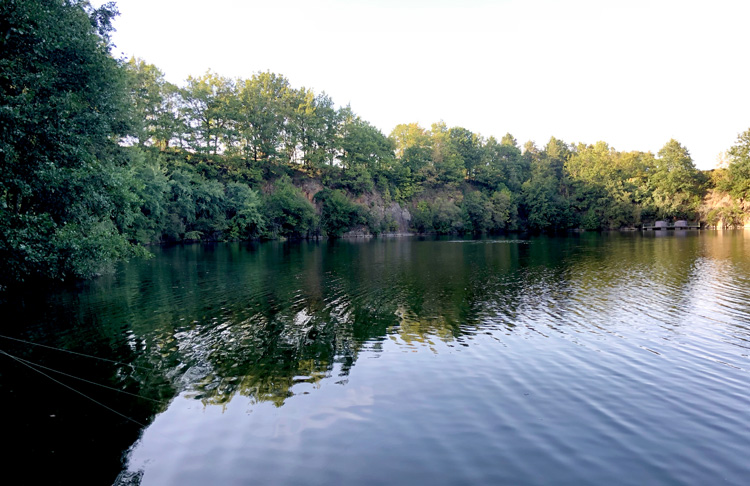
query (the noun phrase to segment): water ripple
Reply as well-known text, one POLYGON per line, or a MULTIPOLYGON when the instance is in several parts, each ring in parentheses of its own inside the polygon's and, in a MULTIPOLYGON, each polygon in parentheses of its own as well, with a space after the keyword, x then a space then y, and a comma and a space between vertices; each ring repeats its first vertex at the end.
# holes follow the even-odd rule
POLYGON ((120 484, 328 484, 332 483, 391 484, 685 484, 742 483, 750 476, 747 410, 750 396, 750 264, 745 257, 746 235, 709 233, 696 236, 586 235, 564 238, 428 241, 413 238, 382 241, 180 247, 162 250, 153 261, 126 265, 116 277, 104 277, 77 294, 58 296, 58 303, 18 315, 30 324, 16 332, 25 339, 81 351, 110 350, 115 360, 149 366, 153 373, 123 366, 108 374, 114 386, 139 387, 144 394, 172 399, 158 410, 122 402, 152 420, 130 449, 120 484))

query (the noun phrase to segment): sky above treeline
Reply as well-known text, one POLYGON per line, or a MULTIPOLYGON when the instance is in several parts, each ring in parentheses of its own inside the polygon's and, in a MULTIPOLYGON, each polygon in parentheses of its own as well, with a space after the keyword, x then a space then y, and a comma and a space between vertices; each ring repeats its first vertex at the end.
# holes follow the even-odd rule
POLYGON ((248 78, 261 70, 284 74, 295 88, 304 87, 328 93, 339 106, 350 103, 355 112, 387 134, 399 123, 417 122, 426 127, 442 119, 449 126, 461 126, 487 137, 511 133, 522 143, 531 139, 542 147, 552 135, 569 143, 605 141, 620 151, 639 150, 656 152, 672 137, 688 148, 699 169, 714 168, 720 153, 733 145, 739 133, 750 128, 750 27, 750 0, 674 1, 584 1, 312 0, 119 0, 113 55, 120 57, 138 57, 159 67, 170 81, 181 86, 188 75, 200 75, 209 69, 223 76, 248 78))

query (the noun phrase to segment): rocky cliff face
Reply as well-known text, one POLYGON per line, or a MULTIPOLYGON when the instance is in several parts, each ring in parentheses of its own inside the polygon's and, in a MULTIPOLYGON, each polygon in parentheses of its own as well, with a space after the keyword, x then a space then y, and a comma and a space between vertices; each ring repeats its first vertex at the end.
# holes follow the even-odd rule
MULTIPOLYGON (((412 217, 408 209, 393 201, 386 201, 379 192, 363 194, 354 200, 369 211, 372 224, 377 227, 381 227, 381 234, 410 234, 410 224, 412 217)), ((344 235, 346 237, 373 236, 371 232, 365 225, 352 230, 344 235)))
POLYGON ((295 181, 295 184, 309 201, 314 203, 313 199, 315 194, 324 189, 324 187, 320 181, 316 179, 306 178, 299 181, 295 181))
MULTIPOLYGON (((372 193, 366 193, 354 198, 355 202, 365 208, 369 213, 369 218, 372 225, 381 228, 380 234, 410 234, 410 224, 412 216, 408 209, 393 201, 386 201, 380 193, 376 191, 372 193)), ((319 206, 314 200, 315 194, 326 188, 318 179, 305 178, 294 181, 295 186, 301 191, 304 196, 320 210, 319 206)), ((374 236, 369 227, 364 224, 344 233, 343 237, 369 237, 374 236)))
POLYGON ((740 201, 733 198, 728 194, 714 189, 708 192, 704 198, 700 211, 700 215, 701 221, 719 229, 745 228, 750 229, 750 201, 740 201))

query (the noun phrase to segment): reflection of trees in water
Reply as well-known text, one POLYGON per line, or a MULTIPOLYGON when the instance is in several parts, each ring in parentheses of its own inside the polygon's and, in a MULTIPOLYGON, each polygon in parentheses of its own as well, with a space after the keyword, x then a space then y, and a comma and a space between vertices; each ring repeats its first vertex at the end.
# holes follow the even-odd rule
POLYGON ((150 279, 152 285, 131 296, 130 310, 139 309, 131 321, 140 323, 134 331, 146 344, 149 363, 162 367, 173 380, 175 389, 188 389, 190 396, 211 404, 225 403, 238 393, 256 400, 282 404, 298 383, 316 383, 332 374, 347 375, 364 346, 376 347, 389 335, 399 344, 422 345, 468 339, 477 331, 493 326, 513 329, 524 312, 556 299, 562 301, 569 292, 565 277, 569 273, 567 258, 579 251, 575 240, 541 238, 528 245, 479 242, 439 242, 400 240, 382 242, 281 245, 264 245, 248 250, 237 246, 193 256, 192 266, 184 253, 196 250, 188 248, 166 252, 168 272, 148 270, 148 278, 134 274, 131 287, 150 279), (164 311, 161 319, 150 316, 154 303, 164 311), (194 296, 190 301, 180 296, 185 290, 194 296))
POLYGON ((570 258, 570 273, 565 277, 575 291, 573 298, 578 301, 589 300, 591 306, 600 312, 602 322, 606 323, 606 315, 629 306, 633 314, 637 314, 647 307, 654 310, 673 311, 688 304, 694 296, 691 285, 695 280, 695 265, 701 255, 702 240, 697 234, 657 236, 651 233, 643 236, 632 234, 599 237, 590 234, 581 239, 582 250, 570 258), (613 245, 607 240, 618 240, 613 245))
MULTIPOLYGON (((224 404, 237 394, 281 406, 291 394, 312 392, 325 378, 344 383, 362 352, 376 352, 393 340, 390 345, 442 349, 440 343, 469 345, 475 333, 498 331, 517 334, 552 330, 572 335, 571 325, 586 334, 622 323, 630 325, 644 303, 657 310, 649 314, 678 330, 683 323, 676 312, 660 312, 691 304, 708 274, 727 279, 738 293, 723 287, 714 291, 741 303, 747 286, 749 239, 711 233, 701 236, 584 235, 562 238, 533 237, 529 243, 456 242, 407 239, 360 242, 195 246, 156 249, 157 258, 125 265, 117 277, 104 277, 72 291, 41 298, 16 299, 4 305, 5 334, 52 346, 91 354, 134 365, 100 364, 92 367, 87 361, 15 345, 2 348, 16 356, 157 400, 160 404, 83 388, 104 403, 145 424, 179 394, 211 404, 224 404)), ((111 449, 91 452, 92 457, 115 456, 137 438, 135 425, 63 393, 49 412, 49 382, 40 386, 39 377, 3 369, 4 386, 17 392, 8 402, 10 411, 22 408, 29 418, 18 427, 52 414, 71 419, 56 437, 94 437, 101 443, 119 434, 111 449), (81 415, 93 426, 81 427, 81 415)), ((61 460, 38 448, 31 434, 27 447, 47 460, 61 460)), ((747 338, 745 330, 725 337, 739 341, 747 338)), ((50 449, 59 451, 64 446, 56 443, 50 449)))
POLYGON ((586 235, 575 238, 533 238, 530 243, 508 243, 399 240, 286 244, 190 246, 161 250, 156 259, 126 266, 118 279, 103 279, 81 294, 76 319, 97 330, 101 342, 115 343, 136 364, 153 367, 155 372, 127 371, 147 393, 163 396, 181 391, 208 404, 224 404, 236 394, 281 405, 299 383, 315 384, 334 374, 346 376, 365 347, 376 350, 389 335, 399 344, 430 346, 437 341, 470 340, 475 332, 496 328, 510 332, 539 324, 538 313, 544 325, 564 324, 566 311, 588 298, 605 313, 623 291, 645 277, 664 284, 669 297, 679 299, 679 290, 689 283, 697 250, 695 238, 656 241, 652 238, 586 235), (127 340, 121 338, 125 327, 127 340))
POLYGON ((191 254, 191 247, 164 251, 155 264, 129 267, 132 273, 124 277, 126 308, 134 335, 144 348, 143 360, 161 369, 177 389, 189 389, 189 395, 212 404, 224 403, 237 393, 281 405, 297 383, 316 383, 334 373, 347 376, 363 347, 376 347, 389 334, 397 334, 405 341, 454 340, 482 324, 478 316, 500 284, 497 276, 507 273, 515 250, 510 244, 495 249, 457 244, 397 240, 384 242, 281 245, 264 245, 250 250, 235 246, 203 255, 191 254))
MULTIPOLYGON (((434 340, 451 341, 469 335, 481 327, 483 314, 496 307, 500 295, 504 307, 518 299, 517 292, 503 280, 517 264, 517 245, 502 245, 395 240, 383 242, 279 245, 260 246, 255 256, 252 252, 237 255, 230 267, 216 262, 208 274, 222 275, 222 284, 206 286, 216 291, 204 294, 193 310, 184 309, 190 315, 209 304, 216 312, 219 300, 227 305, 218 308, 219 315, 204 315, 190 325, 174 326, 175 320, 144 333, 153 350, 162 350, 156 359, 174 362, 182 368, 181 383, 191 390, 188 395, 213 404, 225 403, 237 393, 281 405, 298 383, 316 383, 332 374, 347 375, 364 347, 376 348, 389 335, 398 336, 403 343, 429 343, 434 340)), ((162 286, 167 295, 174 282, 166 281, 162 286)))

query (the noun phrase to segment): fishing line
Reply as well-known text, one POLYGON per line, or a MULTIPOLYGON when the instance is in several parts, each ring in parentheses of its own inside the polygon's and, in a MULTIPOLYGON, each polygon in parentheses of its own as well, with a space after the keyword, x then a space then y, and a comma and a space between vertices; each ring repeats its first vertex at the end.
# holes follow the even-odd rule
POLYGON ((111 408, 68 385, 52 377, 41 371, 10 354, 4 351, 0 350, 0 353, 6 355, 14 360, 51 380, 56 383, 67 388, 100 406, 132 422, 140 426, 145 428, 145 425, 111 408))
POLYGON ((0 350, 2 352, 20 361, 32 366, 50 371, 75 379, 91 384, 122 393, 146 400, 152 401, 163 405, 165 402, 161 400, 158 400, 143 396, 120 389, 95 382, 90 380, 66 373, 62 371, 58 370, 11 355, 9 353, 0 350))
POLYGON ((73 351, 32 342, 20 339, 2 335, 0 335, 0 338, 3 338, 20 342, 49 349, 68 353, 78 355, 84 357, 90 358, 131 367, 138 368, 146 369, 152 371, 155 369, 150 367, 131 364, 108 359, 73 351))

